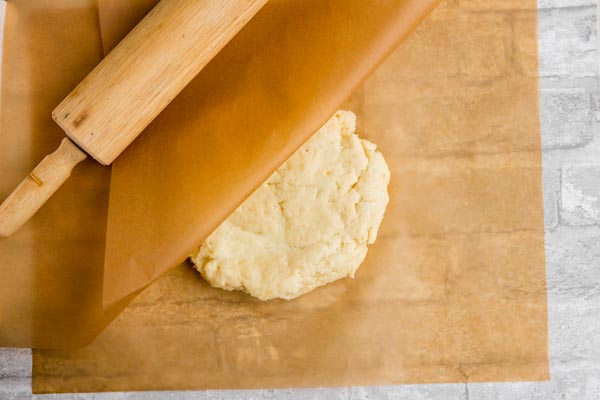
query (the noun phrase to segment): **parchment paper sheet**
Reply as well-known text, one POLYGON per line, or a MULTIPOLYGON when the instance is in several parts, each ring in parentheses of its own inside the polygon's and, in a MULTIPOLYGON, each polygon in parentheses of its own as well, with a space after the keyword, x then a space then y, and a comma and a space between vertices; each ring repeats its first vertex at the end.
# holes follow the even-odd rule
MULTIPOLYGON (((102 282, 110 171, 87 159, 73 173, 72 177, 26 226, 9 239, 0 239, 0 345, 19 347, 78 347, 90 341, 115 315, 125 302, 106 311, 102 307, 102 282)), ((96 3, 90 0, 12 0, 7 3, 4 35, 0 127, 0 198, 4 199, 45 155, 55 150, 65 135, 51 119, 50 112, 99 61, 102 55, 96 3)))
MULTIPOLYGON (((91 345, 76 351, 34 351, 34 392, 318 386, 463 381, 548 379, 547 338, 540 145, 538 111, 535 1, 507 2, 447 1, 370 78, 345 105, 358 113, 360 134, 378 143, 392 169, 391 202, 378 240, 354 280, 343 280, 290 302, 278 301, 263 303, 244 295, 210 288, 184 263, 148 288, 91 345)), ((331 97, 309 97, 301 82, 263 83, 261 76, 289 76, 304 70, 285 60, 308 63, 315 59, 292 54, 261 65, 257 43, 252 51, 224 53, 239 63, 212 62, 206 75, 245 71, 245 79, 222 79, 218 84, 232 84, 231 90, 214 93, 209 86, 193 87, 173 104, 113 169, 108 241, 119 238, 110 230, 129 220, 130 208, 119 202, 126 182, 135 182, 140 193, 151 193, 151 199, 131 198, 152 210, 159 195, 171 208, 180 204, 163 188, 175 186, 185 203, 193 203, 186 193, 208 175, 188 168, 198 164, 194 157, 214 162, 215 147, 234 154, 226 181, 241 182, 252 176, 256 185, 304 139, 301 132, 310 132, 327 118, 347 95, 331 80, 331 97), (271 130, 255 131, 246 119, 205 121, 196 115, 220 115, 213 108, 233 107, 249 116, 264 112, 262 103, 280 104, 275 116, 265 115, 271 130), (186 128, 224 125, 237 140, 208 132, 211 146, 189 149, 186 128), (160 164, 169 185, 145 173, 160 164), (158 152, 158 134, 168 138, 168 151, 158 152), (255 92, 258 105, 239 97, 255 92), (246 172, 239 166, 261 164, 246 172), (313 122, 306 122, 301 103, 313 122), (196 94, 207 100, 196 103, 196 94)), ((78 308, 73 295, 92 300, 98 311, 75 316, 62 333, 73 339, 82 319, 96 328, 111 319, 100 310, 102 264, 82 265, 90 247, 102 253, 98 229, 106 215, 106 176, 102 168, 88 163, 75 183, 90 185, 85 191, 75 184, 70 195, 21 239, 27 245, 36 247, 40 239, 48 241, 65 224, 64 232, 87 228, 93 245, 74 241, 80 235, 64 236, 75 253, 72 269, 55 273, 50 262, 36 273, 11 272, 21 280, 22 299, 11 303, 40 311, 37 324, 21 331, 34 334, 45 320, 50 331, 58 324, 42 312, 64 315, 60 307, 78 308), (55 287, 55 298, 43 296, 55 287), (38 292, 39 304, 28 302, 38 292), (72 284, 57 283, 61 276, 72 284), (94 211, 79 210, 96 204, 94 211)), ((56 37, 88 52, 93 39, 93 5, 82 1, 81 15, 71 19, 61 12, 46 13, 57 1, 38 1, 24 17, 22 0, 12 2, 20 12, 7 29, 39 30, 42 46, 28 56, 47 57, 31 86, 26 75, 15 91, 45 98, 52 91, 40 89, 59 67, 83 74, 100 58, 98 53, 56 59, 56 52, 42 43, 56 37), (51 24, 60 36, 53 36, 31 22, 39 18, 67 18, 72 25, 51 24), (72 66, 85 55, 90 65, 72 66)), ((288 35, 289 45, 308 39, 291 30, 296 17, 309 32, 321 28, 325 38, 335 35, 324 21, 315 22, 300 10, 311 1, 281 1, 261 15, 266 38, 288 35), (277 7, 299 6, 290 14, 277 14, 277 7), (280 23, 269 25, 279 15, 280 23)), ((151 3, 105 1, 100 4, 102 32, 107 49, 151 3)), ((135 255, 122 276, 105 270, 105 301, 112 303, 106 289, 114 287, 114 300, 160 275, 161 265, 143 268, 135 255)), ((29 101, 23 101, 21 114, 2 112, 1 144, 28 143, 52 128, 50 122, 25 130, 29 101), (22 123, 8 130, 6 120, 22 123), (13 132, 28 132, 28 138, 15 137, 13 132)), ((54 268, 65 255, 51 249, 14 255, 15 239, 0 244, 0 257, 12 257, 13 266, 1 259, 3 279, 17 263, 35 269, 45 257, 56 257, 54 268)), ((5 194, 43 154, 59 143, 60 131, 55 129, 51 144, 35 153, 25 146, 12 162, 2 158, 2 172, 21 164, 11 183, 0 180, 5 194)), ((243 190, 221 193, 225 184, 211 187, 221 213, 199 224, 215 224, 244 197, 243 190)), ((156 235, 130 233, 130 243, 143 238, 153 245, 167 232, 161 216, 144 219, 155 222, 156 235)), ((309 82, 332 70, 326 54, 320 54, 314 75, 308 73, 309 82)), ((45 108, 49 110, 81 76, 71 82, 61 81, 45 108)), ((14 315, 15 324, 23 327, 22 318, 5 305, 5 294, 0 294, 1 317, 14 315)), ((1 333, 19 342, 22 337, 0 324, 1 333)), ((374 57, 376 49, 366 48, 355 61, 374 57)), ((183 253, 191 243, 180 242, 173 253, 183 253)), ((1 284, 16 293, 19 287, 4 279, 1 284)), ((211 228, 194 226, 183 237, 211 228)), ((255 43, 243 31, 238 43, 255 43)), ((343 81, 348 93, 354 81, 343 81)), ((39 121, 51 119, 40 111, 39 121)))

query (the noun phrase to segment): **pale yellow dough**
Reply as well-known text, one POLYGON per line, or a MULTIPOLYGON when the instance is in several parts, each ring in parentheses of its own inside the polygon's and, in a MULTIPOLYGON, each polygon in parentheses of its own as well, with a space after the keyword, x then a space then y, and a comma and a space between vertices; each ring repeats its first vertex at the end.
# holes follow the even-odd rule
POLYGON ((350 111, 339 111, 329 121, 212 233, 192 259, 202 276, 213 286, 229 290, 242 290, 262 300, 275 298, 292 299, 320 286, 348 276, 352 278, 367 254, 367 245, 374 242, 389 199, 387 191, 390 173, 384 158, 373 143, 361 139, 355 134, 356 116, 350 111))

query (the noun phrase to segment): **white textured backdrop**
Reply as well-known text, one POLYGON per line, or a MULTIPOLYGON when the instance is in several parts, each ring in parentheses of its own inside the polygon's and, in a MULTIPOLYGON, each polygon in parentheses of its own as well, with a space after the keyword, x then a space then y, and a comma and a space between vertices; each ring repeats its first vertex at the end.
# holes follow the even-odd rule
MULTIPOLYGON (((549 319, 551 378, 550 382, 420 385, 320 389, 186 392, 153 392, 34 396, 35 399, 71 400, 88 399, 102 400, 225 399, 231 400, 304 399, 336 400, 389 399, 481 400, 485 399, 600 400, 600 135, 598 131, 600 120, 599 50, 596 0, 539 0, 539 28, 541 107, 544 174, 544 191, 549 319)), ((0 349, 0 400, 31 399, 31 354, 29 350, 0 349)), ((0 16, 6 5, 0 0, 0 16)), ((511 2, 520 0, 501 0, 511 2)))

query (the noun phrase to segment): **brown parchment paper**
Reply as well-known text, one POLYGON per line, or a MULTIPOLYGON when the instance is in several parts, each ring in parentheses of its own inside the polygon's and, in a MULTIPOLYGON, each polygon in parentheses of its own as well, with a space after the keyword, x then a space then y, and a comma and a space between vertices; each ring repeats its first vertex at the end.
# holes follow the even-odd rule
MULTIPOLYGON (((548 373, 540 147, 537 103, 535 1, 510 3, 463 1, 446 3, 356 92, 346 106, 358 112, 360 133, 378 143, 392 169, 392 199, 378 242, 373 246, 355 281, 341 281, 290 302, 261 302, 244 295, 210 288, 184 264, 153 284, 89 346, 77 351, 34 351, 34 392, 353 385, 385 383, 547 379, 548 373)), ((26 274, 2 271, 2 277, 23 276, 21 301, 6 302, 36 316, 50 332, 60 325, 71 346, 89 326, 99 330, 111 317, 101 311, 100 267, 87 268, 81 243, 68 244, 79 249, 71 270, 55 273, 50 267, 26 274), (65 314, 82 307, 86 311, 61 326, 65 314), (75 294, 89 304, 72 301, 75 294), (29 304, 36 292, 39 304, 29 304)), ((85 49, 95 40, 72 28, 90 22, 80 15, 56 28, 60 36, 47 35, 28 57, 48 56, 37 75, 48 77, 52 61, 68 69, 69 57, 57 61, 44 42, 59 37, 85 49)), ((36 30, 34 22, 48 18, 46 11, 61 2, 43 1, 23 9, 23 1, 13 1, 12 20, 6 29, 36 30)), ((131 11, 101 8, 103 34, 107 39, 142 14, 143 6, 131 1, 131 11)), ((80 206, 70 199, 58 205, 50 222, 77 225, 103 217, 100 206, 87 219, 78 214, 80 206)), ((177 99, 180 108, 157 134, 181 130, 187 117, 196 126, 196 102, 177 99)), ((49 246, 46 252, 24 252, 13 259, 28 268, 36 267, 41 257, 62 257, 49 246), (30 264, 21 261, 33 253, 30 264)), ((236 162, 279 163, 259 158, 271 141, 262 138, 263 147, 235 157, 236 162)), ((2 282, 12 294, 1 293, 2 316, 10 315, 4 301, 17 293, 19 286, 2 282)), ((20 344, 26 341, 8 325, 0 325, 3 335, 20 344)), ((191 183, 179 169, 166 169, 163 177, 176 176, 180 185, 191 183)), ((290 148, 294 138, 288 131, 274 131, 269 138, 277 142, 283 134, 290 148)), ((158 267, 140 268, 147 283, 154 279, 158 267)), ((6 116, 3 87, 2 144, 10 143, 4 123, 6 116)), ((234 93, 218 93, 235 106, 239 100, 234 93)), ((74 2, 64 2, 55 14, 59 19, 74 2)), ((46 237, 55 235, 44 222, 31 230, 46 230, 46 237)), ((39 159, 31 156, 30 165, 19 158, 25 172, 39 159)), ((14 312, 12 322, 22 327, 24 319, 14 312)), ((136 287, 123 285, 115 293, 127 293, 136 287)), ((321 100, 320 106, 337 108, 338 104, 321 100)), ((14 251, 7 241, 1 257, 14 251)), ((96 192, 88 201, 107 201, 96 192)), ((94 10, 93 4, 81 1, 82 9, 94 10)), ((22 332, 42 332, 33 325, 22 332)), ((115 186, 111 190, 111 213, 115 197, 115 186)), ((214 145, 226 142, 224 138, 214 137, 214 145)), ((31 149, 24 149, 21 156, 30 157, 31 149)), ((112 283, 104 270, 105 286, 112 283)), ((318 115, 320 107, 306 109, 318 115)), ((96 186, 106 191, 106 181, 96 186)), ((201 107, 211 108, 208 99, 201 107)))
MULTIPOLYGON (((360 134, 378 144, 392 169, 391 200, 379 237, 354 280, 339 281, 293 301, 260 302, 245 295, 209 288, 188 265, 181 265, 143 292, 90 346, 76 352, 34 351, 34 392, 283 387, 439 382, 542 380, 548 378, 547 330, 537 75, 536 3, 529 0, 517 3, 447 1, 352 95, 345 106, 358 113, 360 134)), ((113 41, 142 13, 133 3, 129 8, 108 0, 101 5, 103 37, 113 41)), ((162 152, 134 153, 155 140, 150 130, 147 141, 135 146, 123 163, 114 165, 111 207, 124 188, 115 191, 116 178, 129 184, 143 168, 125 169, 133 159, 150 169, 149 157, 163 163, 162 152)), ((185 95, 156 123, 157 135, 184 128, 188 117, 193 125, 210 123, 197 120, 197 104, 185 95)), ((181 194, 203 174, 183 172, 193 156, 211 157, 209 149, 177 150, 189 157, 167 159, 165 177, 177 176, 181 194)), ((235 165, 254 161, 256 148, 272 151, 272 142, 293 141, 286 131, 269 132, 266 139, 246 138, 243 132, 235 131, 247 153, 235 157, 235 165)), ((237 93, 220 93, 213 104, 207 100, 202 109, 232 105, 258 113, 261 108, 236 96, 262 75, 250 68, 237 93)), ((128 207, 118 202, 115 206, 120 219, 129 216, 128 207)), ((309 114, 337 104, 319 104, 317 108, 306 107, 309 114)), ((268 98, 266 89, 255 94, 259 103, 268 98)), ((157 266, 145 270, 149 281, 157 272, 157 266)), ((212 146, 228 143, 225 138, 212 138, 212 146)), ((286 32, 286 24, 277 24, 272 32, 286 32)), ((168 195, 150 188, 151 198, 168 195)), ((233 202, 234 190, 219 199, 233 202)), ((118 294, 135 289, 123 286, 118 294)), ((218 121, 230 128, 231 121, 218 121)), ((242 117, 235 124, 245 125, 242 117)))
MULTIPOLYGON (((155 141, 123 156, 123 166, 115 172, 109 240, 108 255, 105 259, 109 171, 88 160, 46 206, 17 236, 0 241, 2 284, 0 296, 0 345, 48 348, 77 348, 91 341, 143 287, 186 258, 179 241, 192 242, 190 234, 199 235, 194 242, 199 243, 218 218, 222 219, 260 183, 262 172, 296 142, 311 131, 287 131, 287 124, 305 124, 316 116, 301 112, 307 103, 334 105, 321 91, 350 92, 350 85, 355 84, 389 52, 434 6, 435 1, 385 1, 368 19, 358 18, 358 14, 375 7, 358 2, 347 2, 339 18, 328 19, 342 3, 317 2, 307 15, 303 1, 274 1, 268 11, 286 26, 287 42, 299 46, 311 38, 291 26, 298 15, 303 17, 314 33, 318 23, 327 26, 323 33, 334 32, 330 39, 315 47, 312 55, 355 44, 369 55, 337 50, 323 60, 330 62, 326 68, 310 69, 305 60, 296 68, 294 55, 285 56, 292 48, 277 46, 270 20, 254 26, 218 62, 218 75, 213 67, 180 97, 172 110, 149 130, 171 132, 159 150, 166 149, 165 157, 145 161, 143 153, 156 151, 155 141), (129 201, 138 202, 144 214, 155 216, 143 221, 147 226, 141 230, 135 214, 127 210, 129 201), (256 115, 257 107, 244 107, 241 99, 251 97, 270 112, 256 115), (157 189, 165 181, 183 196, 178 200, 157 189), (200 227, 193 233, 171 229, 187 221, 200 227), (305 94, 294 99, 293 86, 308 83, 305 94), (194 146, 199 153, 177 155, 170 151, 194 146), (126 183, 130 177, 118 171, 132 171, 136 188, 132 193, 126 183), (172 157, 186 166, 180 171, 164 163, 172 157), (245 115, 244 120, 228 125, 224 122, 234 115, 245 115), (144 197, 159 195, 166 202, 143 202, 144 197), (148 250, 147 263, 139 261, 139 251, 148 250), (221 187, 232 189, 231 199, 227 197, 221 187), (263 88, 262 99, 252 85, 263 88), (202 109, 203 126, 196 120, 202 109), (268 79, 263 85, 262 66, 268 79), (264 121, 271 131, 261 131, 264 121), (126 258, 130 248, 138 253, 126 258), (372 18, 380 18, 376 28, 372 18), (185 193, 196 191, 197 198, 185 193), (149 178, 158 185, 147 185, 149 178), (134 172, 141 166, 143 175, 134 172), (163 242, 156 244, 157 234, 163 242), (127 168, 127 159, 134 162, 127 168), (147 206, 160 208, 149 211, 147 206)), ((46 153, 53 151, 63 135, 49 117, 52 109, 101 59, 102 51, 97 1, 10 0, 7 7, 2 102, 1 144, 4 152, 0 195, 6 196, 46 153)), ((105 27, 105 49, 112 47, 155 3, 151 1, 106 3, 102 17, 115 22, 105 27)), ((322 114, 326 109, 312 107, 322 114)))

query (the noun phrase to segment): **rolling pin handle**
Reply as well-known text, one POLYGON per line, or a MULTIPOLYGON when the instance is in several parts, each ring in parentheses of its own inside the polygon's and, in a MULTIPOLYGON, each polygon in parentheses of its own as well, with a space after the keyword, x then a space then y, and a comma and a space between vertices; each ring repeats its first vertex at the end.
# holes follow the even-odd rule
POLYGON ((70 176, 73 168, 88 156, 84 153, 66 137, 55 152, 45 157, 28 176, 9 196, 0 206, 0 237, 9 237, 30 219, 70 176))

